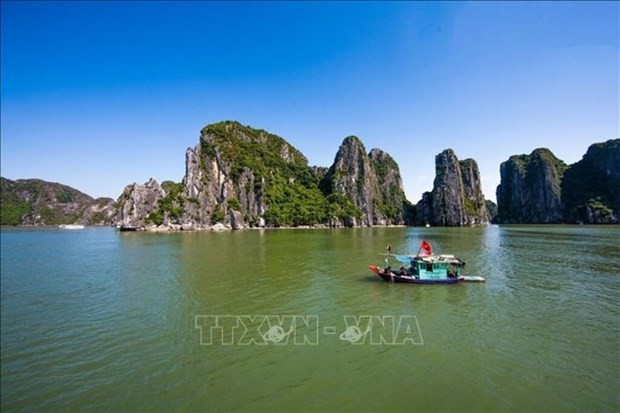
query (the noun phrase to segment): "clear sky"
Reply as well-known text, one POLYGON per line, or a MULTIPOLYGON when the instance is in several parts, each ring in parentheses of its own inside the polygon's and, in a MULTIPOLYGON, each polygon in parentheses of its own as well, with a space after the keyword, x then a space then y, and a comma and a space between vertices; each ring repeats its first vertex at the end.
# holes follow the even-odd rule
POLYGON ((432 190, 435 155, 446 148, 454 149, 459 159, 472 158, 480 164, 484 196, 494 201, 500 164, 514 154, 529 153, 537 147, 547 147, 567 163, 577 162, 592 143, 620 137, 619 2, 392 2, 275 2, 271 3, 163 2, 29 2, 1 1, 1 174, 8 179, 35 178, 65 183, 93 196, 118 197, 126 184, 149 179, 180 181, 184 174, 184 149, 197 144, 201 127, 211 123, 230 119, 280 135, 304 153, 312 165, 330 166, 342 140, 349 135, 359 136, 369 150, 377 146, 391 154, 400 165, 405 191, 410 201, 417 202, 424 191, 432 190))

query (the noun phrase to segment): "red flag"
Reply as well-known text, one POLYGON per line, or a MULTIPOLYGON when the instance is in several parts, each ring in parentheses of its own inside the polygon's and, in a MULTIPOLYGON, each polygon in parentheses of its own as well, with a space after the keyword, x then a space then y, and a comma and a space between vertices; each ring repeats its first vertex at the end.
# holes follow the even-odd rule
POLYGON ((421 243, 419 250, 418 255, 423 256, 431 256, 432 254, 432 248, 430 244, 425 240, 424 239, 421 243))

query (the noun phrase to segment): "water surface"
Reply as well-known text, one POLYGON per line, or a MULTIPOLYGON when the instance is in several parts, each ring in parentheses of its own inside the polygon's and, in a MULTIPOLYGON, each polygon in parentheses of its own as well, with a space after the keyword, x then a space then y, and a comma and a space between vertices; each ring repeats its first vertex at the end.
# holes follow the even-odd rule
POLYGON ((577 226, 493 226, 486 228, 386 228, 326 230, 253 230, 222 233, 201 232, 165 234, 119 233, 111 229, 88 228, 82 231, 1 229, 1 359, 2 411, 356 411, 550 411, 620 411, 620 228, 577 226), (488 283, 447 286, 416 286, 385 283, 366 269, 367 264, 381 264, 386 244, 391 243, 396 254, 416 251, 421 239, 427 239, 437 252, 453 253, 467 261, 466 274, 484 276, 488 283), (201 330, 196 327, 196 315, 266 315, 311 315, 319 322, 294 331, 318 338, 316 345, 296 345, 292 340, 283 345, 225 345, 215 339, 212 345, 201 345, 201 330), (343 316, 415 316, 423 344, 373 345, 369 340, 357 345, 339 339, 347 326, 343 316))

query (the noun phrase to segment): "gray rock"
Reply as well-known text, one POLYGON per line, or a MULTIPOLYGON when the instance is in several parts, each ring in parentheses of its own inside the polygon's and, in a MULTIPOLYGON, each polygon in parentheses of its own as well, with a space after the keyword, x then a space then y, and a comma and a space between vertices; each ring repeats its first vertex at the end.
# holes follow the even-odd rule
POLYGON ((563 175, 567 167, 564 162, 555 157, 551 151, 545 148, 535 149, 530 155, 518 155, 512 156, 500 166, 501 180, 496 192, 498 204, 498 214, 497 219, 499 223, 517 223, 521 224, 530 223, 563 223, 563 206, 561 198, 561 183, 563 175))
POLYGON ((152 213, 157 211, 159 206, 159 202, 165 195, 164 191, 155 179, 151 178, 148 182, 143 185, 139 185, 135 183, 127 186, 117 201, 118 205, 118 211, 116 219, 116 224, 126 227, 144 227, 147 223, 147 217, 152 213))
POLYGON ((211 227, 211 230, 214 231, 222 231, 229 230, 230 228, 225 226, 225 225, 221 223, 217 223, 211 227))
POLYGON ((217 223, 235 229, 250 227, 316 225, 347 226, 397 225, 405 224, 405 199, 399 168, 390 155, 378 149, 373 149, 368 155, 360 139, 353 137, 346 138, 340 148, 331 168, 310 167, 302 154, 282 138, 235 122, 223 122, 202 128, 199 145, 186 151, 186 167, 181 190, 172 181, 156 189, 152 183, 128 186, 119 199, 118 224, 128 226, 142 226, 148 223, 147 217, 152 213, 159 223, 181 225, 191 223, 196 227, 210 227, 217 223), (336 213, 325 218, 325 203, 336 213))
POLYGON ((620 139, 616 139, 591 145, 581 160, 569 166, 562 179, 562 201, 564 205, 564 218, 566 222, 573 223, 596 224, 615 224, 620 223, 620 139))
POLYGON ((489 217, 481 187, 480 173, 476 162, 470 158, 460 162, 452 149, 447 149, 436 156, 436 174, 432 192, 424 193, 421 201, 416 205, 417 215, 417 223, 421 225, 429 224, 435 226, 454 226, 487 225, 489 221, 489 217))
MULTIPOLYGON (((256 225, 267 209, 264 200, 265 179, 249 168, 242 168, 238 176, 233 174, 235 167, 222 152, 222 138, 216 134, 211 128, 207 127, 202 130, 199 146, 186 150, 186 173, 183 179, 184 195, 190 202, 186 203, 183 220, 196 222, 201 225, 212 225, 218 209, 222 210, 234 200, 239 205, 240 211, 225 214, 225 223, 239 229, 251 225, 242 218, 246 215, 256 225)), ((225 130, 232 136, 236 136, 245 142, 252 142, 253 138, 235 123, 231 122, 224 125, 225 130)), ((288 162, 293 157, 292 151, 282 145, 281 154, 288 162)))
POLYGON ((234 209, 229 209, 228 212, 228 222, 229 222, 232 229, 242 229, 246 227, 246 225, 243 218, 243 214, 241 212, 233 210, 234 209))
POLYGON ((399 167, 390 155, 378 149, 372 149, 368 155, 360 139, 352 135, 344 139, 337 153, 333 164, 325 174, 321 183, 321 188, 326 195, 337 194, 345 197, 359 213, 359 218, 350 214, 330 218, 330 225, 335 227, 346 226, 400 225, 404 223, 404 211, 405 199, 399 167))

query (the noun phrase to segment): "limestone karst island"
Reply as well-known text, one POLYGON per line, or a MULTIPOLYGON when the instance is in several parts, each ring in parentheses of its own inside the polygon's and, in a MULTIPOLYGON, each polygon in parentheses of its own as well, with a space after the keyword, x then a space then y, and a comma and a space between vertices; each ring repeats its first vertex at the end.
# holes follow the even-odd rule
POLYGON ((399 165, 389 154, 377 148, 367 151, 361 139, 354 136, 345 137, 331 166, 310 166, 306 157, 282 137, 232 121, 225 121, 203 127, 197 146, 187 149, 185 174, 182 182, 148 180, 145 184, 131 183, 116 200, 109 198, 95 199, 71 187, 36 179, 1 180, 1 225, 56 225, 61 224, 114 225, 124 230, 148 230, 152 231, 297 227, 350 227, 408 225, 463 226, 503 223, 536 224, 551 223, 616 224, 620 222, 620 138, 592 144, 580 161, 568 166, 547 148, 536 148, 529 154, 514 155, 500 165, 501 182, 497 189, 497 205, 485 199, 481 189, 481 175, 474 159, 459 160, 450 148, 435 156, 435 177, 432 189, 414 204, 405 198, 399 165))

